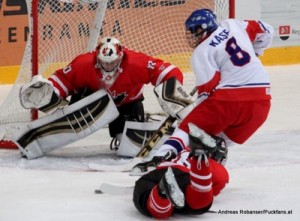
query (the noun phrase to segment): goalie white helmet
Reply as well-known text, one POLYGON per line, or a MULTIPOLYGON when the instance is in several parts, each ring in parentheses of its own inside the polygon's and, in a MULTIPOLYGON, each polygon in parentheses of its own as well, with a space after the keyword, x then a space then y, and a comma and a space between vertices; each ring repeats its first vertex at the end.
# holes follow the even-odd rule
POLYGON ((107 84, 109 85, 113 83, 118 76, 119 72, 118 69, 122 61, 123 55, 123 48, 119 40, 113 37, 105 37, 103 38, 102 38, 98 47, 99 51, 98 50, 97 61, 97 67, 100 68, 103 75, 103 81, 107 84))

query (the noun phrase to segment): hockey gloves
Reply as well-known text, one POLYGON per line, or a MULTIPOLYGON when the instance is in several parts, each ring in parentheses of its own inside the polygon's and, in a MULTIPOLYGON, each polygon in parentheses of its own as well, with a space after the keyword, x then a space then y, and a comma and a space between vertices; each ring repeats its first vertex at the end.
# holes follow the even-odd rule
POLYGON ((169 150, 165 156, 154 156, 151 160, 140 163, 139 163, 133 167, 131 171, 131 175, 139 176, 144 174, 155 169, 158 165, 164 161, 169 161, 177 156, 176 155, 174 152, 170 151, 169 150))

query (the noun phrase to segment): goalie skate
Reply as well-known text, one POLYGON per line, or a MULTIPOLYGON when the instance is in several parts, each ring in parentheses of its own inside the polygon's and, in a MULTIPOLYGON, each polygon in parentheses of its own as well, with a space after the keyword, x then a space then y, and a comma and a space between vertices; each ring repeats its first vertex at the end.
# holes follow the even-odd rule
POLYGON ((183 207, 185 203, 185 197, 183 193, 179 187, 174 175, 173 171, 171 167, 169 167, 166 172, 164 176, 162 178, 159 184, 159 189, 161 193, 167 196, 167 197, 171 202, 173 206, 179 209, 183 207))

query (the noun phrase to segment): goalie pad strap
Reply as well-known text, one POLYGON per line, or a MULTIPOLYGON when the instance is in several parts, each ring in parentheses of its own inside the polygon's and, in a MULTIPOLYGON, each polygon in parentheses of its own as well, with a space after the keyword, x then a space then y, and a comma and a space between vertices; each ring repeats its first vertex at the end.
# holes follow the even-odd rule
POLYGON ((113 102, 113 101, 106 91, 101 90, 67 107, 60 109, 49 116, 39 119, 28 124, 26 128, 16 135, 13 139, 20 150, 28 159, 32 159, 40 157, 53 150, 83 138, 91 134, 104 126, 113 120, 119 115, 118 111, 113 102))

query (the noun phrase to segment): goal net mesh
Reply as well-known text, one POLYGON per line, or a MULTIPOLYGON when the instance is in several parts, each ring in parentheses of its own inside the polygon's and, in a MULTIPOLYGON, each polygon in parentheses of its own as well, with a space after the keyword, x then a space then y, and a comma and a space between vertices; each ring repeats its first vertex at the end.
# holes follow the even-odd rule
MULTIPOLYGON (((184 86, 188 92, 194 87, 194 77, 191 71, 189 60, 192 50, 186 42, 184 22, 193 10, 201 8, 208 8, 215 11, 219 20, 229 17, 229 0, 223 0, 38 0, 38 34, 33 32, 31 15, 32 11, 31 4, 33 0, 27 0, 29 40, 33 34, 38 36, 38 74, 48 77, 57 69, 66 66, 76 55, 95 49, 100 36, 114 36, 120 40, 123 45, 131 49, 145 53, 152 56, 160 58, 177 66, 185 73, 184 86)), ((32 76, 32 42, 28 40, 18 76, 10 92, 0 108, 0 133, 3 139, 9 139, 10 127, 12 131, 21 124, 32 120, 31 110, 25 110, 21 105, 19 99, 20 87, 25 83, 29 82, 32 76)), ((163 113, 153 93, 153 86, 147 85, 144 89, 145 99, 144 104, 146 113, 163 113)))

